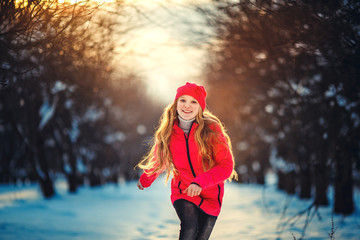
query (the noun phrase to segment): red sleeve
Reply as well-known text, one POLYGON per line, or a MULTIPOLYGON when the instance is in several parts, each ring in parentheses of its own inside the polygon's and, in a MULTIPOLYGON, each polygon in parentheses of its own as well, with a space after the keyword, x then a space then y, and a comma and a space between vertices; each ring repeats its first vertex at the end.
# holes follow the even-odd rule
MULTIPOLYGON (((144 188, 150 187, 151 185, 156 179, 160 174, 161 172, 150 174, 150 172, 158 166, 158 163, 156 162, 153 168, 145 170, 143 174, 141 175, 139 180, 141 184, 144 188)), ((156 156, 157 146, 155 146, 155 147, 155 153, 154 153, 156 156)), ((152 161, 156 161, 154 156, 154 159, 153 157, 152 161)))
POLYGON ((159 173, 150 174, 146 173, 146 170, 140 177, 140 181, 141 185, 145 188, 150 187, 151 185, 156 179, 159 175, 159 173))
POLYGON ((199 185, 204 189, 211 186, 216 185, 224 181, 230 177, 233 171, 234 165, 231 153, 225 137, 218 126, 216 131, 220 131, 220 135, 218 143, 215 146, 215 154, 214 158, 215 164, 211 169, 203 173, 196 176, 193 182, 199 185))

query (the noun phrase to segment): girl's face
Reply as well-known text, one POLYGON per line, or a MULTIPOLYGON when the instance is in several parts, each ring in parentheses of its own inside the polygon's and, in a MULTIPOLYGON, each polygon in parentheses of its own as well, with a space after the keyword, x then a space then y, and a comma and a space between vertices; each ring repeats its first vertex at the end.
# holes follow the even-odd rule
POLYGON ((199 111, 200 105, 196 99, 191 96, 187 95, 183 95, 179 97, 177 104, 177 112, 182 119, 189 120, 195 118, 199 111))

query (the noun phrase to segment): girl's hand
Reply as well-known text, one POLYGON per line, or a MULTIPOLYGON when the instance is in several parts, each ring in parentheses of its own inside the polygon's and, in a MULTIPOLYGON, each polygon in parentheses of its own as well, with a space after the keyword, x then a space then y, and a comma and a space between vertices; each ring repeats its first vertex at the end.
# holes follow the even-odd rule
POLYGON ((144 187, 142 185, 141 186, 140 179, 137 184, 137 185, 139 189, 140 190, 144 190, 144 187))
POLYGON ((200 195, 200 194, 202 190, 202 188, 198 185, 193 183, 191 184, 190 184, 188 188, 184 190, 184 193, 187 193, 188 196, 192 197, 200 195))

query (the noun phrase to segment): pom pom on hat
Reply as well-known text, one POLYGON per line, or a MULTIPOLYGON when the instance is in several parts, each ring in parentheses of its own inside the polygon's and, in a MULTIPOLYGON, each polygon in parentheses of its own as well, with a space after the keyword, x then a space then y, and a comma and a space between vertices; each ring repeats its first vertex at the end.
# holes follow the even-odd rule
POLYGON ((206 105, 206 98, 207 94, 205 88, 202 86, 192 83, 187 82, 186 84, 182 86, 177 89, 177 93, 175 97, 175 100, 179 98, 179 97, 183 95, 187 95, 191 96, 197 100, 203 110, 205 109, 206 105))

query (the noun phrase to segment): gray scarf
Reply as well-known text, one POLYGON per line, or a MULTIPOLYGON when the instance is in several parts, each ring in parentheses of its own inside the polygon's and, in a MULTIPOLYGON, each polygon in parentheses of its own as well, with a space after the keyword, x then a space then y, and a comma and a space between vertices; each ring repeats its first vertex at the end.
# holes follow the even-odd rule
POLYGON ((195 119, 195 118, 188 120, 183 119, 179 116, 178 115, 179 123, 179 127, 183 130, 185 134, 188 134, 192 123, 195 119))

